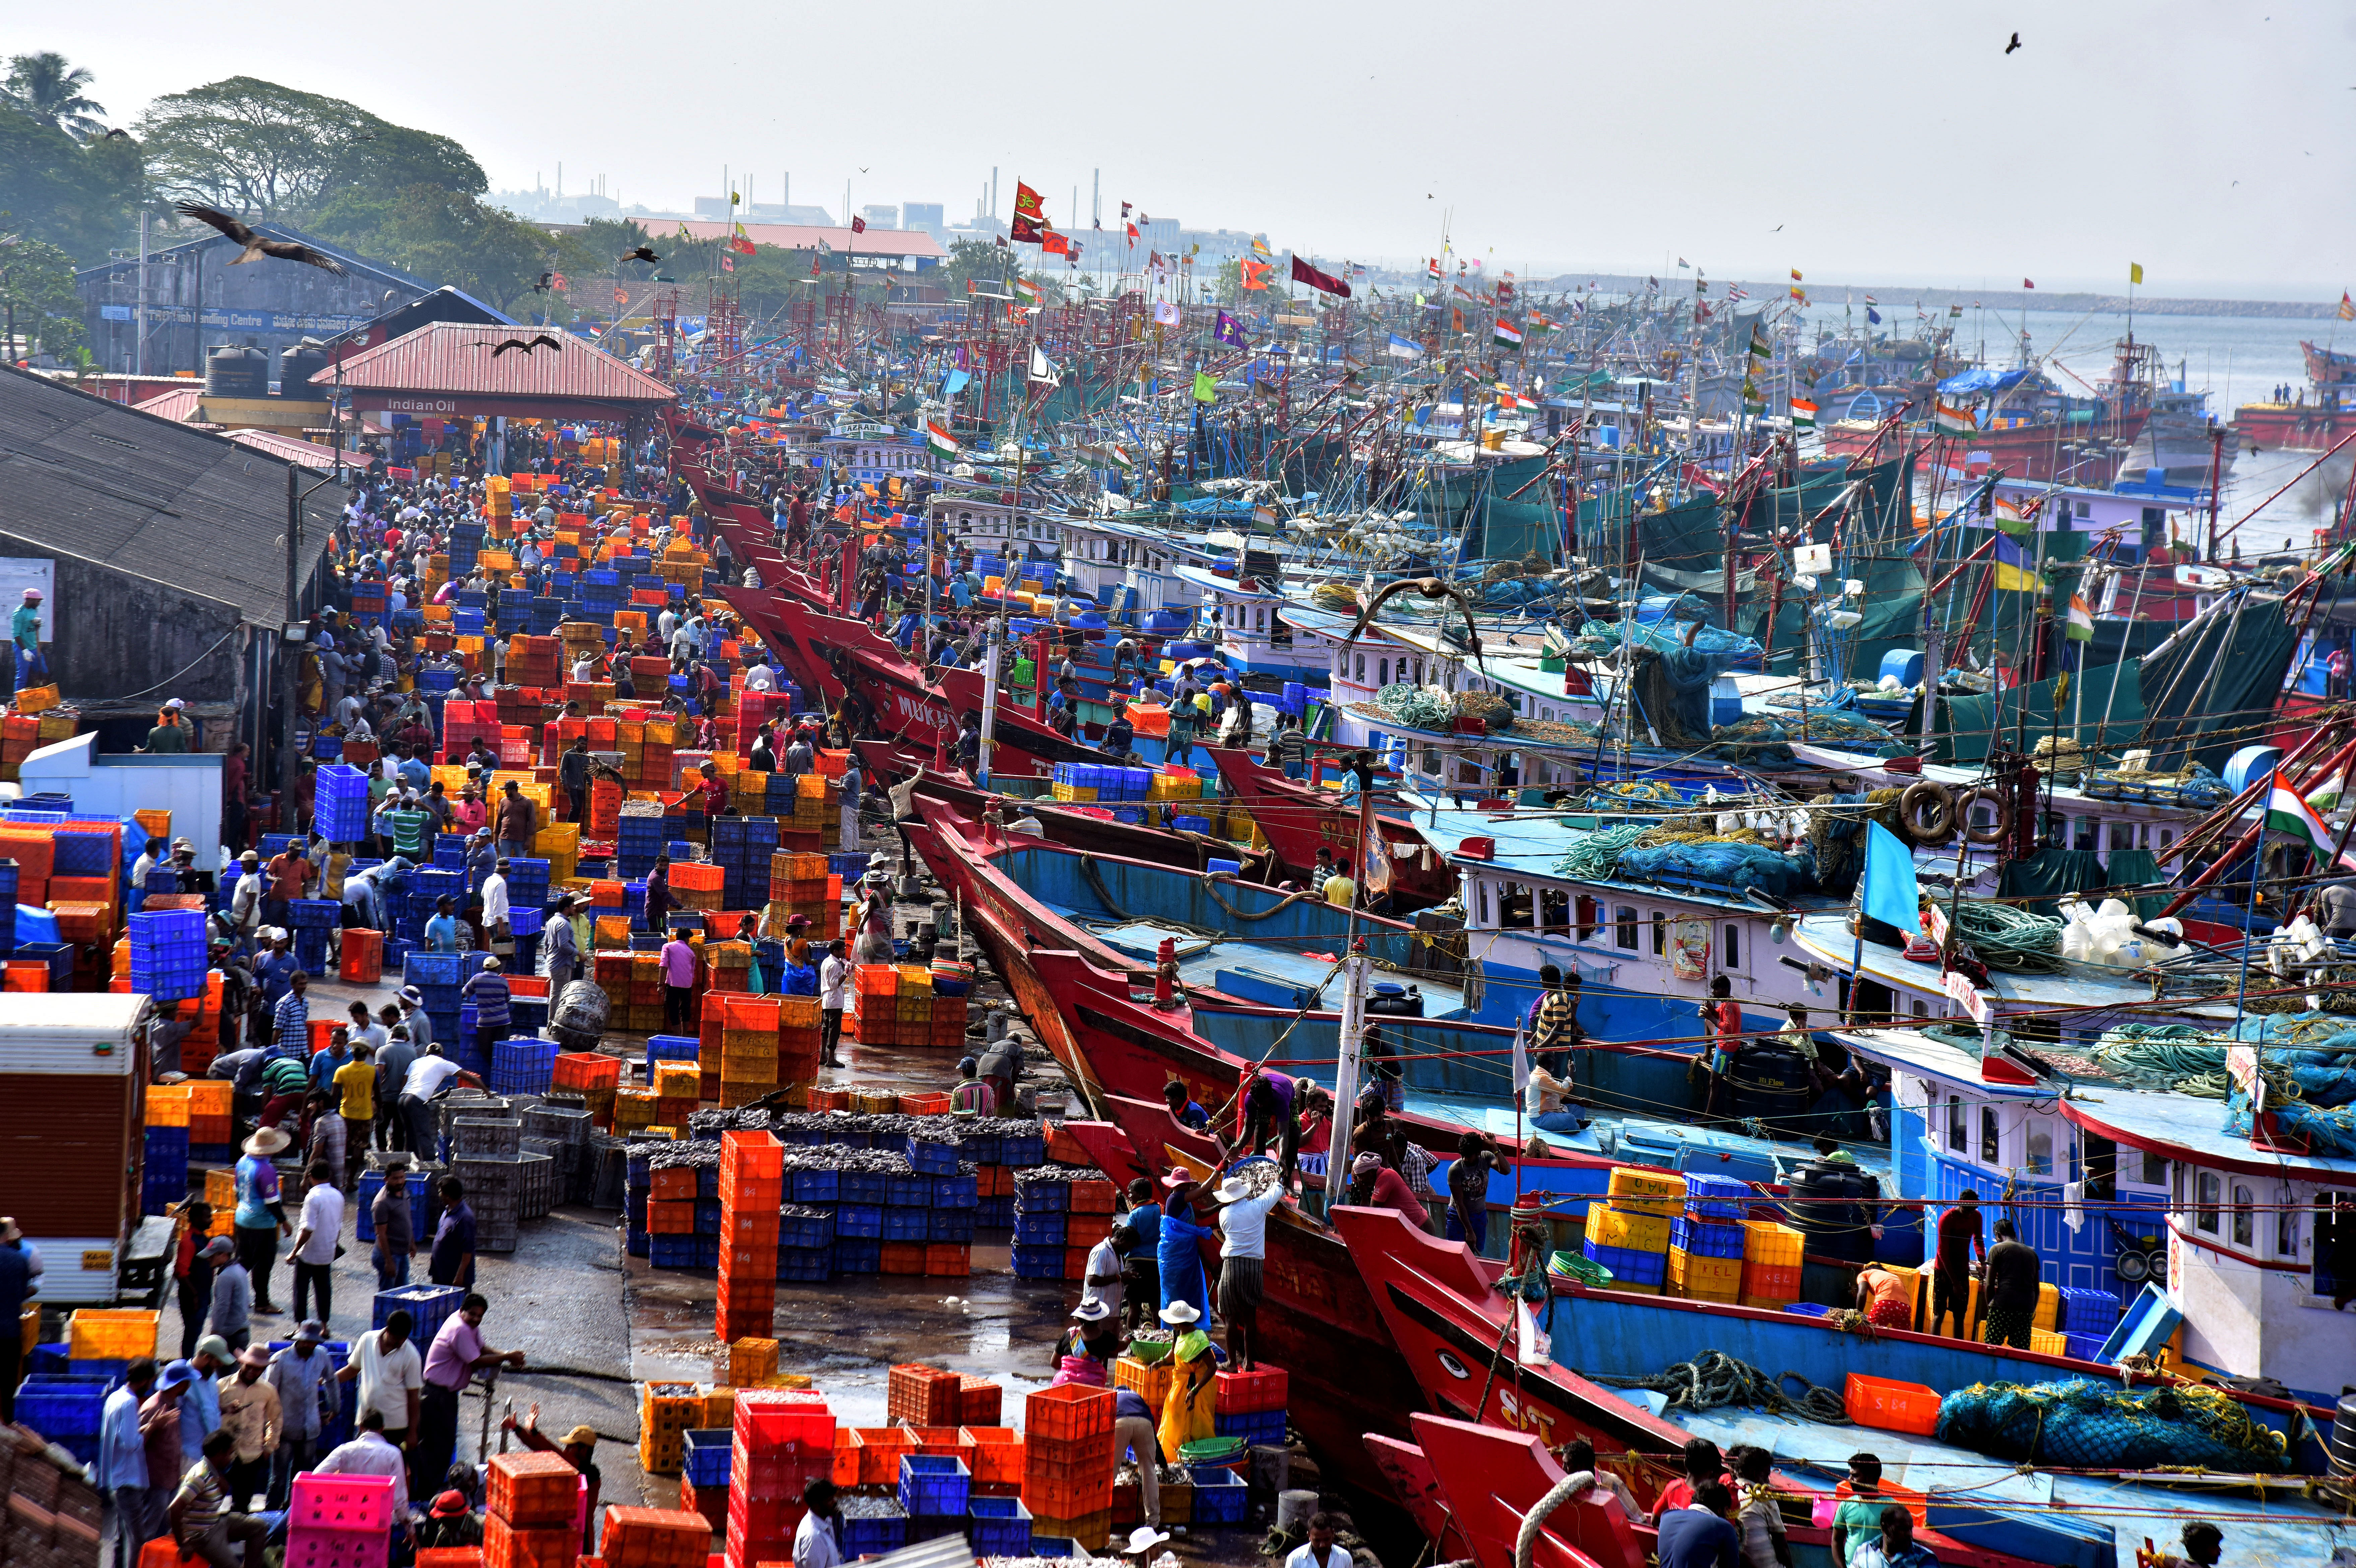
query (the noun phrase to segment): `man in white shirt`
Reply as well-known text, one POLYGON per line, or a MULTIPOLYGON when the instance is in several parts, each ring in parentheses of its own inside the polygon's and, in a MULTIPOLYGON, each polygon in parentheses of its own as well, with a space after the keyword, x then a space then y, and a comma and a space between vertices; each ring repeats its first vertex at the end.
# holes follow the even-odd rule
POLYGON ((509 859, 502 857, 496 860, 493 873, 484 880, 481 887, 482 923, 493 952, 504 954, 511 952, 510 904, 508 879, 510 863, 509 859))
POLYGON ((317 1317, 323 1322, 331 1318, 332 1265, 335 1260, 346 1207, 345 1198, 335 1183, 341 1170, 322 1162, 314 1162, 305 1173, 308 1185, 301 1210, 301 1222, 292 1248, 294 1274, 294 1315, 298 1321, 310 1316, 305 1309, 306 1287, 315 1289, 318 1297, 317 1317))
POLYGON ((821 1013, 821 1065, 839 1066, 838 1047, 843 1011, 847 1006, 854 969, 846 957, 841 941, 830 944, 819 971, 821 1013))
POLYGON ((398 1099, 412 1136, 412 1149, 423 1157, 433 1157, 431 1151, 438 1145, 432 1100, 454 1078, 463 1079, 479 1088, 482 1081, 444 1055, 438 1043, 427 1047, 412 1064, 398 1099))
POLYGON ((767 692, 776 689, 776 676, 764 658, 757 656, 744 674, 744 690, 767 692))
POLYGON ((844 1561, 840 1541, 840 1520, 836 1504, 837 1489, 832 1480, 820 1477, 807 1482, 803 1495, 807 1510, 797 1530, 792 1550, 793 1568, 837 1568, 844 1561))
POLYGON ((1352 1560, 1349 1553, 1341 1550, 1336 1543, 1338 1522, 1332 1513, 1320 1512, 1312 1516, 1308 1527, 1308 1543, 1293 1551, 1287 1558, 1285 1568, 1347 1568, 1352 1560))
POLYGON ((355 1338, 348 1364, 336 1375, 339 1381, 357 1381, 360 1418, 376 1417, 375 1426, 396 1449, 410 1446, 416 1435, 423 1381, 423 1358, 410 1338, 413 1319, 405 1308, 396 1308, 388 1315, 385 1328, 355 1338))
POLYGON ((360 1430, 354 1439, 332 1450, 314 1467, 316 1473, 385 1476, 392 1482, 392 1513, 397 1520, 406 1520, 410 1511, 403 1448, 388 1435, 381 1409, 372 1405, 364 1408, 359 1418, 360 1430))
POLYGON ((1223 1206, 1218 1224, 1224 1233, 1223 1264, 1218 1285, 1218 1312, 1229 1326, 1229 1350, 1237 1371, 1255 1371, 1256 1311, 1263 1296, 1263 1274, 1267 1215, 1286 1196, 1282 1183, 1272 1181, 1266 1191, 1256 1196, 1243 1180, 1232 1178, 1216 1189, 1215 1200, 1223 1206))

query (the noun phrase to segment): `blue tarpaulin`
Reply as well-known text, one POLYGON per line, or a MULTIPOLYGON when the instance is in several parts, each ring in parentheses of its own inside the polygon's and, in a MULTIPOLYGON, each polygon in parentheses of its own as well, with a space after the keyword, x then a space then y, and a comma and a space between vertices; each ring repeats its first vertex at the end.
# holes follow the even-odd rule
POLYGON ((2029 373, 2022 368, 1998 373, 1980 367, 1949 378, 1938 383, 1937 391, 1944 395, 1966 395, 2008 389, 2020 382, 2029 373))

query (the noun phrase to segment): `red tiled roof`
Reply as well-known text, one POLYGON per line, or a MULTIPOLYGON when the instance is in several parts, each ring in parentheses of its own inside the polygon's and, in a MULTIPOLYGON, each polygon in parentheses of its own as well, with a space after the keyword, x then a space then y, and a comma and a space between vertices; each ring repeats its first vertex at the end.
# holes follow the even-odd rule
MULTIPOLYGON (((433 323, 344 359, 340 382, 348 391, 383 391, 514 399, 546 399, 638 402, 669 401, 677 396, 673 389, 561 328, 433 323), (559 348, 511 349, 494 357, 492 347, 509 338, 530 339, 543 333, 558 341, 559 348)), ((332 386, 337 378, 332 366, 313 377, 314 385, 332 386)))

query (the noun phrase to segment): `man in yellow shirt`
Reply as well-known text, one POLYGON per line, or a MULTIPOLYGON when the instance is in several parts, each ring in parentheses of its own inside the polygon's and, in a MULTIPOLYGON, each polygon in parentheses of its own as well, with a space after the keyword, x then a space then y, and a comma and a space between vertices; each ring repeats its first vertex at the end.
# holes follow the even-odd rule
POLYGON ((1325 901, 1346 909, 1354 905, 1356 895, 1356 885, 1351 876, 1351 860, 1346 857, 1336 857, 1333 875, 1327 879, 1323 887, 1322 893, 1325 901))
POLYGON ((358 1174, 364 1164, 372 1121, 376 1075, 372 1048, 364 1042, 355 1045, 352 1060, 335 1072, 332 1080, 340 1096, 339 1112, 347 1125, 347 1186, 356 1189, 358 1174))
POLYGON ((275 1386, 262 1376, 269 1363, 269 1352, 257 1345, 241 1353, 234 1371, 218 1381, 221 1428, 235 1436, 234 1458, 228 1470, 229 1501, 232 1511, 241 1511, 252 1497, 267 1493, 270 1462, 279 1445, 283 1413, 275 1386))

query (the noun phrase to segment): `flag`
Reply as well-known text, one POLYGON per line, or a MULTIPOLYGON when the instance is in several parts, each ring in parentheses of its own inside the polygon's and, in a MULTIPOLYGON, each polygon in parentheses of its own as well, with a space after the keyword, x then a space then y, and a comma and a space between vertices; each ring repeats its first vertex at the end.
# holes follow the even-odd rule
MULTIPOLYGON (((2330 864, 2334 835, 2308 804, 2286 784, 2278 769, 2271 775, 2271 788, 2263 825, 2266 829, 2286 833, 2304 840, 2312 857, 2319 864, 2330 864)), ((2339 863, 2356 868, 2356 848, 2341 854, 2339 863)))
POLYGON ((2130 262, 2130 284, 2141 284, 2144 281, 2144 270, 2141 262, 2130 262))
POLYGON ((1012 238, 1019 241, 1038 243, 1046 230, 1042 200, 1038 192, 1018 181, 1013 216, 1011 222, 1012 238))
POLYGON ((2091 610, 2083 595, 2073 592, 2070 598, 2067 613, 2065 634, 2068 640, 2091 641, 2095 634, 2091 610))
POLYGON ((1069 255, 1071 250, 1070 243, 1066 237, 1059 231, 1049 229, 1043 234, 1041 241, 1044 251, 1050 253, 1069 255))
POLYGON ((1813 401, 1794 396, 1790 400, 1791 418, 1795 430, 1811 430, 1815 428, 1819 405, 1813 401))
POLYGON ((748 255, 756 254, 756 245, 744 232, 741 225, 737 225, 730 241, 730 248, 738 253, 748 255))
POLYGON ((1994 540, 1993 559, 1995 577, 1994 585, 1999 591, 2014 592, 2041 592, 2045 585, 2030 556, 2010 536, 1998 532, 1994 540))
POLYGON ((1973 433, 1976 431, 1976 421, 1969 409, 1948 404, 1942 400, 1936 401, 1934 407, 1934 428, 1938 433, 1954 435, 1973 433))
POLYGON ((1862 912, 1869 918, 1895 927, 1909 938, 1920 930, 1920 896, 1917 891, 1912 853, 1901 840, 1880 824, 1868 821, 1865 868, 1860 885, 1862 912))
POLYGON ((1178 325, 1181 318, 1181 311, 1176 304, 1167 301, 1157 301, 1153 306, 1153 319, 1157 325, 1178 325))
POLYGON ((1127 240, 1133 243, 1141 238, 1141 233, 1136 224, 1132 223, 1124 223, 1127 240))
POLYGON ((1517 1028, 1512 1042, 1512 1074, 1514 1090, 1517 1097, 1526 1092, 1531 1076, 1531 1064, 1527 1045, 1527 1015, 1517 1028))
POLYGON ((2322 783, 2308 790, 2304 797, 2308 805, 2320 814, 2335 809, 2347 787, 2348 776, 2344 769, 2335 773, 2322 783))
POLYGON ((1790 270, 1790 277, 1793 282, 1798 283, 1803 281, 1803 272, 1798 269, 1794 268, 1790 270))
POLYGON ((1047 358, 1043 349, 1034 344, 1033 349, 1028 375, 1030 380, 1055 386, 1060 384, 1060 378, 1056 369, 1047 358))
POLYGON ((1687 269, 1689 265, 1688 261, 1681 256, 1677 260, 1676 265, 1680 269, 1687 269))
POLYGON ((1256 236, 1252 240, 1250 248, 1253 254, 1261 257, 1272 259, 1272 252, 1264 236, 1256 236))
POLYGON ((734 259, 733 255, 723 253, 721 258, 721 264, 723 272, 733 273, 734 267, 734 259))
POLYGON ((563 273, 560 272, 552 273, 551 282, 552 288, 558 292, 565 292, 569 290, 569 282, 563 273))
POLYGON ((926 444, 933 455, 947 460, 953 460, 960 454, 961 447, 952 435, 937 423, 928 421, 924 427, 926 444))
POLYGON ((1804 289, 1798 285, 1793 285, 1789 292, 1789 297, 1804 304, 1806 300, 1804 289))
POLYGON ((1741 386, 1741 396, 1745 413, 1756 415, 1763 413, 1766 405, 1762 393, 1755 382, 1746 378, 1741 386))
POLYGON ((618 307, 626 304, 628 296, 626 290, 622 287, 617 285, 613 289, 613 304, 618 307))
POLYGON ((2338 320, 2356 320, 2356 299, 2351 299, 2350 293, 2344 290, 2337 313, 2338 320))
POLYGON ((1524 334, 1503 317, 1497 317, 1493 331, 1493 342, 1498 347, 1517 349, 1523 346, 1524 334))
POLYGON ((1244 259, 1239 261, 1242 289, 1256 291, 1265 290, 1267 275, 1273 270, 1272 263, 1261 263, 1244 259))
POLYGON ((1133 458, 1119 445, 1108 445, 1107 453, 1114 466, 1125 470, 1133 470, 1135 465, 1133 458))
POLYGON ((1648 275, 1647 282, 1648 288, 1657 289, 1659 285, 1657 276, 1648 275))
POLYGON ((1122 200, 1119 204, 1120 216, 1126 221, 1131 210, 1131 204, 1126 200, 1122 200))
POLYGON ((1754 358, 1763 361, 1772 359, 1772 348, 1763 331, 1763 320, 1754 319, 1751 327, 1748 349, 1749 354, 1754 358))
POLYGON ((866 227, 864 217, 854 215, 850 225, 853 233, 864 233, 866 227))
POLYGON ((1876 296, 1869 293, 1864 296, 1864 302, 1868 306, 1871 306, 1877 304, 1876 296))
POLYGON ((1396 334, 1390 334, 1386 352, 1390 356, 1408 359, 1420 357, 1422 351, 1419 346, 1396 334))
POLYGON ((2035 286, 2033 280, 2024 277, 2022 286, 2024 290, 2033 290, 2035 286))
POLYGON ((1465 329, 1463 314, 1461 309, 1451 306, 1451 331, 1462 334, 1465 329))
POLYGON ((1872 325, 1878 325, 1881 323, 1882 319, 1876 309, 1869 305, 1867 312, 1869 323, 1872 325))
POLYGON ((1196 401, 1207 403, 1215 400, 1216 386, 1215 379, 1209 372, 1198 370, 1194 379, 1193 394, 1196 401))
POLYGON ((1240 347, 1248 347, 1248 343, 1238 319, 1221 309, 1217 314, 1212 336, 1215 340, 1240 347))
POLYGON ((1337 276, 1326 272, 1310 264, 1295 253, 1290 261, 1290 274, 1292 281, 1307 283, 1321 292, 1344 298, 1351 297, 1351 286, 1337 276))
POLYGON ((1436 283, 1441 276, 1441 265, 1440 260, 1436 258, 1429 259, 1427 269, 1428 279, 1436 283))
POLYGON ((1017 293, 1023 299, 1033 304, 1040 304, 1043 298, 1040 286, 1025 279, 1016 278, 1013 282, 1012 285, 1017 293))
POLYGON ((1951 319, 1959 318, 1964 315, 1964 307, 1959 304, 1951 304, 1948 314, 1951 319))

